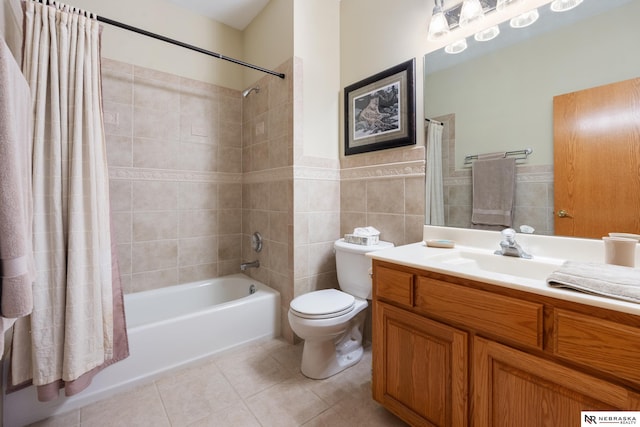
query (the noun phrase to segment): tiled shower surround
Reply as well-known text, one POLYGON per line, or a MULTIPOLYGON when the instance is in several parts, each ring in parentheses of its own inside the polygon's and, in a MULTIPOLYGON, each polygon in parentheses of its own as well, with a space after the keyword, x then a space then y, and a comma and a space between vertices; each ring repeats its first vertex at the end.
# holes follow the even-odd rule
POLYGON ((110 174, 112 210, 124 287, 127 293, 162 287, 237 272, 240 259, 241 219, 242 102, 238 92, 131 65, 103 59, 103 85, 105 126, 110 174))

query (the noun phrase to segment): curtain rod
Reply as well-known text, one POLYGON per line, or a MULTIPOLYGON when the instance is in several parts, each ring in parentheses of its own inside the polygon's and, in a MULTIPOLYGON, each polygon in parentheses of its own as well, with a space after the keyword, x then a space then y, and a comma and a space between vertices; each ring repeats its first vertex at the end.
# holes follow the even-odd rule
MULTIPOLYGON (((259 71, 285 79, 285 74, 281 73, 261 67, 214 52, 163 36, 141 29, 116 21, 100 16, 94 14, 94 15, 98 21, 130 31, 153 38, 172 44, 217 58, 250 68, 259 71)), ((49 5, 49 0, 37 0, 44 5, 49 5)))
POLYGON ((98 21, 153 38, 172 44, 208 55, 256 70, 279 77, 283 79, 285 78, 285 74, 251 64, 214 52, 210 51, 157 34, 122 23, 100 16, 95 16, 98 21))

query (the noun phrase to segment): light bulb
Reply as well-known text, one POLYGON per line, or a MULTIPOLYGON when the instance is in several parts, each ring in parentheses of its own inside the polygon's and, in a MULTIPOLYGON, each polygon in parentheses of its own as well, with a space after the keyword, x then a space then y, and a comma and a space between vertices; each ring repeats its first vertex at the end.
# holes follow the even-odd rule
POLYGON ((449 54, 455 54, 460 53, 466 49, 467 47, 467 43, 465 38, 462 39, 457 41, 445 47, 445 52, 449 54))
POLYGON ((570 10, 576 7, 581 4, 583 0, 554 0, 550 7, 552 11, 557 12, 562 12, 570 10))
POLYGON ((480 31, 474 35, 475 40, 480 42, 492 40, 500 34, 500 30, 497 24, 493 26, 488 28, 484 30, 480 31))
POLYGON ((464 0, 461 9, 460 14, 459 25, 461 28, 466 26, 483 18, 484 16, 484 12, 481 4, 479 0, 464 0))
POLYGON ((496 6, 496 10, 498 11, 502 11, 503 10, 507 7, 519 1, 520 0, 497 0, 496 6))
POLYGON ((510 26, 513 28, 523 28, 528 26, 534 23, 539 18, 539 14, 537 9, 533 9, 529 11, 521 14, 515 17, 510 20, 510 26))
POLYGON ((450 32, 448 23, 446 18, 443 12, 441 7, 437 6, 433 8, 433 14, 429 25, 428 36, 428 40, 434 40, 447 35, 450 32))

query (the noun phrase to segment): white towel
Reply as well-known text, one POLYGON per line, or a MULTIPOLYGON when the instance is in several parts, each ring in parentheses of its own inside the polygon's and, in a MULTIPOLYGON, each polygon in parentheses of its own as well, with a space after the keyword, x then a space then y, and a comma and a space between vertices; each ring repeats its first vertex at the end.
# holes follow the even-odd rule
POLYGON ((4 332, 13 325, 16 318, 30 314, 33 307, 32 283, 35 277, 32 244, 32 217, 33 219, 31 176, 31 136, 30 123, 31 97, 29 87, 4 39, 0 38, 0 116, 0 315, 4 318, 0 323, 0 359, 3 353, 4 332))
POLYGON ((566 261, 560 269, 552 273, 547 279, 549 286, 573 289, 588 293, 610 297, 633 302, 640 303, 640 269, 615 265, 566 261))

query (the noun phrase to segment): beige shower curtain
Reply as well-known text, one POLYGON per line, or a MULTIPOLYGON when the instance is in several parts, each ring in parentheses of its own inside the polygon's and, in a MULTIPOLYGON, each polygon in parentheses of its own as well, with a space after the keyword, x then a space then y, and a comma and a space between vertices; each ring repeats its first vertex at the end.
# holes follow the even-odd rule
POLYGON ((425 224, 442 226, 440 225, 445 225, 444 208, 444 191, 442 161, 442 137, 444 125, 431 121, 429 121, 427 132, 426 153, 427 163, 425 188, 426 194, 425 224))
POLYGON ((31 381, 39 387, 40 400, 48 400, 57 396, 58 387, 65 386, 68 396, 87 385, 85 374, 122 357, 123 353, 117 350, 114 358, 114 334, 118 335, 115 346, 122 344, 121 336, 124 330, 121 289, 111 239, 108 172, 102 114, 100 56, 100 27, 98 22, 86 12, 75 10, 57 1, 47 6, 33 0, 22 2, 25 9, 23 71, 32 91, 33 123, 33 179, 34 213, 33 236, 37 278, 34 287, 34 308, 29 321, 17 322, 14 333, 11 378, 13 385, 31 381), (81 385, 75 388, 67 386, 79 380, 81 385))

